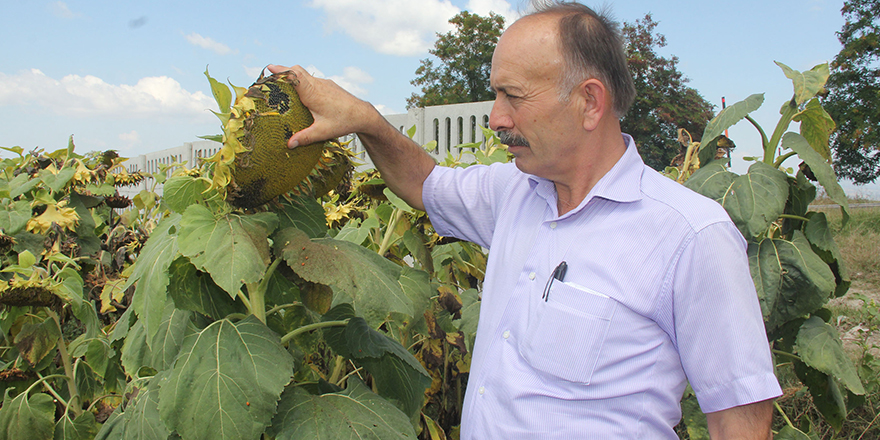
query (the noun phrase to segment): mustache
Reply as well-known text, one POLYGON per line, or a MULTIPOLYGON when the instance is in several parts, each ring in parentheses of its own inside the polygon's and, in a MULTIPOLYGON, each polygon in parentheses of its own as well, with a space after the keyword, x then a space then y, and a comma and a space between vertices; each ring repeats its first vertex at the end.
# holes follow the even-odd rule
POLYGON ((502 143, 509 146, 519 146, 530 147, 529 142, 522 136, 516 134, 509 131, 500 131, 496 133, 496 134, 501 142, 502 143))

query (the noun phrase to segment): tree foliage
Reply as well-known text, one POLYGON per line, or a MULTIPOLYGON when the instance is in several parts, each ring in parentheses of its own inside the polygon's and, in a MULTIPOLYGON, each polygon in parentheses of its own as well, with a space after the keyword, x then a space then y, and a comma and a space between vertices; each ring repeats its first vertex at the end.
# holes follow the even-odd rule
POLYGON ((707 122, 713 117, 712 105, 694 89, 686 86, 688 80, 677 68, 678 58, 674 56, 668 59, 657 54, 656 49, 667 46, 665 36, 654 31, 658 24, 650 14, 632 23, 624 23, 623 30, 629 68, 633 76, 636 92, 635 102, 620 123, 624 132, 632 135, 646 164, 662 171, 680 151, 677 130, 682 127, 695 136, 703 132, 707 122))
POLYGON ((825 108, 838 125, 838 130, 832 137, 831 147, 835 155, 835 167, 839 176, 861 184, 873 182, 880 176, 880 132, 877 128, 880 123, 880 108, 877 104, 880 99, 880 67, 877 63, 880 52, 880 0, 846 0, 841 11, 846 21, 838 35, 843 47, 833 60, 832 71, 827 84, 828 94, 824 101, 825 108))
POLYGON ((455 30, 444 34, 439 34, 434 48, 428 52, 439 60, 439 65, 435 65, 433 59, 423 59, 415 72, 417 76, 410 84, 421 87, 421 94, 413 94, 407 101, 408 107, 417 107, 482 101, 494 99, 494 95, 489 86, 489 77, 493 52, 504 27, 504 18, 492 12, 486 17, 463 11, 448 21, 455 26, 455 30))

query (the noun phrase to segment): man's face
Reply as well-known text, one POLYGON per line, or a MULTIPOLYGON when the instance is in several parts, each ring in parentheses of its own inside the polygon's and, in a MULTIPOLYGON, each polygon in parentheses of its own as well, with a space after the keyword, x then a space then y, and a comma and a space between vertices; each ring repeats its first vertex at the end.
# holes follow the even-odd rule
POLYGON ((524 172, 554 180, 566 171, 566 155, 572 154, 576 137, 574 132, 580 124, 575 104, 560 101, 558 87, 564 64, 557 42, 555 18, 535 16, 516 21, 502 36, 493 56, 490 84, 497 94, 490 117, 490 127, 498 133, 501 141, 509 146, 509 150, 516 158, 516 164, 524 172))

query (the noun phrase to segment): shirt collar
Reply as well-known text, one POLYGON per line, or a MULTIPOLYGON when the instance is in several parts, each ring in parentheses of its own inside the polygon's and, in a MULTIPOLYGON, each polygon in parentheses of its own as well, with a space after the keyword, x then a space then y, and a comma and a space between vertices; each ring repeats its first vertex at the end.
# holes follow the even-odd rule
MULTIPOLYGON (((626 147, 625 152, 613 167, 597 183, 577 208, 566 214, 572 214, 581 210, 592 198, 597 197, 621 203, 638 201, 642 198, 641 185, 641 179, 644 168, 644 163, 638 152, 635 144, 631 136, 627 134, 622 134, 626 147)), ((528 176, 530 186, 535 192, 555 208, 556 200, 555 187, 552 181, 532 175, 528 176)))

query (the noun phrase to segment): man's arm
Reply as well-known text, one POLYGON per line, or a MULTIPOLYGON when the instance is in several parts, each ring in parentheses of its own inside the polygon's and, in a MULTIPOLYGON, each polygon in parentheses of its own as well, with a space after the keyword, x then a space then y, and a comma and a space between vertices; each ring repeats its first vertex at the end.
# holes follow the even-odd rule
POLYGON ((771 427, 773 411, 773 399, 763 401, 731 408, 706 414, 710 437, 714 440, 766 440, 771 439, 771 427))
POLYGON ((412 207, 424 210, 422 199, 422 185, 435 166, 433 158, 422 148, 387 122, 372 105, 353 96, 331 81, 313 77, 300 66, 288 67, 271 65, 267 68, 273 73, 291 71, 296 77, 295 86, 302 102, 313 114, 315 121, 311 126, 294 134, 287 144, 292 148, 353 133, 357 134, 388 187, 412 207))

